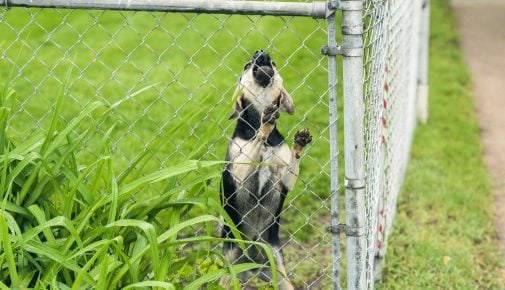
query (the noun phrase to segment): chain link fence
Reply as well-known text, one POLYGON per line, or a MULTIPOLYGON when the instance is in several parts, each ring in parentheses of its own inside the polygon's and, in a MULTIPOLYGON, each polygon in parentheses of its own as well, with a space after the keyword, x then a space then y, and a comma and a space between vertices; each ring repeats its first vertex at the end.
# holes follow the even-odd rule
MULTIPOLYGON (((346 95, 346 73, 351 73, 344 63, 343 86, 336 86, 336 58, 357 58, 362 65, 363 111, 361 117, 364 127, 355 135, 363 140, 365 199, 359 212, 365 219, 365 233, 354 238, 365 244, 356 262, 348 251, 347 265, 361 264, 366 266, 354 275, 348 275, 348 288, 374 288, 374 271, 380 271, 379 262, 385 253, 386 238, 392 224, 396 200, 407 162, 416 112, 418 73, 418 46, 427 40, 420 31, 422 12, 428 9, 423 1, 366 1, 297 1, 315 9, 323 7, 322 14, 314 14, 312 10, 274 16, 251 14, 268 14, 268 10, 229 10, 220 14, 143 11, 126 11, 41 8, 49 2, 0 1, 4 4, 23 7, 1 8, 0 16, 0 82, 10 80, 16 95, 12 117, 9 121, 10 134, 21 142, 39 131, 47 129, 59 89, 65 87, 65 108, 63 117, 67 120, 96 100, 116 107, 110 117, 97 128, 98 134, 84 145, 80 158, 88 161, 96 156, 94 150, 104 142, 102 136, 113 126, 108 138, 118 174, 126 170, 148 172, 188 159, 223 160, 236 122, 228 120, 234 101, 233 94, 245 63, 256 49, 265 49, 270 53, 295 104, 295 115, 282 114, 277 125, 291 146, 296 131, 308 127, 313 137, 301 161, 299 177, 294 189, 289 193, 282 212, 281 243, 288 277, 295 287, 306 289, 340 288, 340 246, 345 244, 338 230, 328 231, 326 226, 339 224, 339 196, 344 190, 338 185, 344 174, 337 166, 344 161, 338 158, 337 131, 341 132, 345 122, 338 119, 337 106, 341 107, 340 92, 346 95), (364 30, 357 34, 364 42, 361 57, 340 52, 321 54, 321 46, 336 48, 334 30, 341 15, 333 9, 359 11, 364 30), (151 157, 142 167, 134 162, 145 153, 151 157)), ((79 1, 55 2, 65 4, 60 7, 144 10, 139 6, 122 8, 116 1, 107 1, 86 7, 74 7, 79 1)), ((153 1, 157 5, 146 10, 163 10, 163 1, 153 1)), ((213 182, 218 200, 220 180, 213 182)), ((191 12, 210 12, 197 6, 191 12)), ((154 187, 149 194, 160 194, 161 190, 154 187)), ((275 5, 276 1, 263 1, 264 5, 275 5)), ((187 7, 199 1, 187 1, 187 7)), ((258 287, 258 280, 250 283, 258 287)), ((346 47, 345 36, 341 47, 346 47)))
POLYGON ((364 82, 365 90, 364 94, 366 109, 366 171, 367 226, 367 281, 369 288, 373 288, 374 280, 380 279, 381 264, 386 252, 388 235, 391 230, 396 209, 396 203, 408 162, 413 133, 416 125, 416 119, 426 123, 427 113, 427 74, 426 70, 429 14, 429 1, 365 1, 364 14, 365 29, 364 38, 365 55, 364 60, 365 77, 364 82))
MULTIPOLYGON (((21 141, 42 130, 47 130, 55 100, 61 87, 66 86, 64 118, 69 120, 84 107, 95 101, 118 105, 111 116, 98 130, 105 132, 115 124, 109 140, 118 174, 131 167, 140 156, 147 153, 151 156, 146 164, 132 169, 148 173, 186 159, 223 160, 236 122, 228 119, 235 101, 233 94, 245 63, 250 59, 255 50, 264 49, 270 53, 284 79, 284 85, 294 100, 296 113, 292 116, 282 114, 278 126, 291 146, 294 134, 300 129, 308 127, 314 137, 301 163, 301 173, 295 187, 290 193, 283 210, 282 247, 290 280, 301 287, 325 288, 331 281, 331 254, 331 235, 324 230, 329 218, 329 176, 330 168, 327 153, 329 149, 328 115, 327 60, 320 52, 321 44, 326 43, 326 23, 321 19, 265 16, 96 10, 79 10, 13 7, 1 10, 0 19, 1 50, 0 75, 2 82, 14 71, 12 85, 16 92, 13 115, 10 121, 11 134, 21 141)), ((80 160, 93 160, 103 134, 98 134, 86 144, 80 160)), ((216 193, 214 198, 218 201, 220 179, 212 183, 216 193)), ((162 194, 162 188, 153 188, 153 194, 162 194)))

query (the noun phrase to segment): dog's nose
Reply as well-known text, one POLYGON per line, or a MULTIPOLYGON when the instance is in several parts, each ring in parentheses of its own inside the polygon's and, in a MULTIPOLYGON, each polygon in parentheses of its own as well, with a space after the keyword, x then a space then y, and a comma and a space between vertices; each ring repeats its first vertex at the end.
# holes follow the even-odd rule
POLYGON ((253 61, 256 65, 261 66, 271 66, 270 61, 270 57, 266 51, 260 50, 254 55, 253 60, 253 61))
POLYGON ((262 58, 269 55, 268 54, 266 51, 262 50, 256 50, 253 56, 254 59, 257 59, 262 58))

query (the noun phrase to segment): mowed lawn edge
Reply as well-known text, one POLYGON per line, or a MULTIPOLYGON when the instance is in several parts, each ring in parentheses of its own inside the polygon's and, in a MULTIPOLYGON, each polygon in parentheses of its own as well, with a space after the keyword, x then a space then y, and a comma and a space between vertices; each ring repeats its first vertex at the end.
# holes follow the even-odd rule
POLYGON ((496 230, 494 224, 494 206, 490 178, 481 155, 482 148, 471 90, 472 85, 470 74, 459 46, 459 38, 455 25, 455 18, 451 10, 449 0, 431 2, 430 69, 430 117, 427 125, 421 125, 417 128, 406 177, 398 204, 398 210, 390 237, 381 286, 386 289, 505 289, 505 262, 498 249, 496 230))

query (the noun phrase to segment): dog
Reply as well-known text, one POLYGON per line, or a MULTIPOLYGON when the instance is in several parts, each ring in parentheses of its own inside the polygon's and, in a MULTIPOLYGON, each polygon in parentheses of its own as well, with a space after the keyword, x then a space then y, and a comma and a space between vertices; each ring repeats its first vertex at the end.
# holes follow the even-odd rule
MULTIPOLYGON (((308 129, 299 130, 295 135, 292 149, 287 145, 283 136, 277 129, 276 125, 282 111, 291 115, 295 112, 292 98, 283 87, 283 81, 277 70, 276 66, 267 52, 260 50, 255 52, 251 60, 245 64, 238 86, 235 92, 236 99, 230 119, 237 119, 237 123, 226 154, 226 163, 222 174, 221 203, 245 239, 266 243, 272 251, 277 268, 281 275, 277 275, 280 290, 294 289, 287 277, 281 250, 279 237, 280 215, 287 194, 293 187, 298 177, 300 160, 305 146, 313 140, 308 129)), ((225 242, 223 248, 224 255, 231 264, 250 262, 267 264, 266 254, 254 246, 250 246, 245 253, 235 242, 225 242)), ((258 271, 259 277, 266 281, 272 281, 270 269, 265 268, 258 271)), ((229 289, 231 276, 223 276, 220 282, 221 286, 229 289)), ((234 238, 229 228, 224 226, 222 232, 222 238, 234 238)), ((243 283, 251 273, 239 273, 238 277, 243 283)))

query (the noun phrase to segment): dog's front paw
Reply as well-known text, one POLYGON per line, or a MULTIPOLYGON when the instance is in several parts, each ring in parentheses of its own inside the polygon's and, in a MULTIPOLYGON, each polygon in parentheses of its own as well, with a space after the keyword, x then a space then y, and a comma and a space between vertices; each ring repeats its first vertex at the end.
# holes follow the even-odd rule
POLYGON ((294 137, 294 142, 299 145, 299 146, 304 147, 312 141, 312 137, 308 129, 303 129, 303 130, 296 132, 295 136, 294 137))
POLYGON ((277 119, 280 117, 279 109, 277 105, 276 104, 272 104, 270 105, 265 107, 263 111, 262 118, 262 123, 265 124, 275 124, 277 119))

